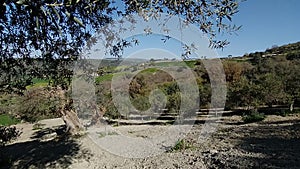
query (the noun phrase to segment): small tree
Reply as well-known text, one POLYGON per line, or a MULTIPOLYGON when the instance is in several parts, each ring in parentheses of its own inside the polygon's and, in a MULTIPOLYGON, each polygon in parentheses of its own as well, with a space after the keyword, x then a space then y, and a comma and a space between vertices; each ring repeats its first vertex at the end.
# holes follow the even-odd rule
POLYGON ((284 90, 284 86, 280 77, 276 76, 275 74, 269 73, 270 74, 265 74, 260 76, 259 79, 259 83, 261 87, 261 91, 263 98, 262 102, 269 106, 270 107, 272 107, 272 105, 280 103, 286 103, 288 96, 285 92, 284 90))
POLYGON ((261 102, 260 97, 261 99, 260 86, 254 83, 249 80, 244 76, 242 76, 239 80, 231 85, 229 89, 229 95, 227 99, 228 99, 230 103, 234 106, 237 106, 246 107, 248 110, 252 108, 256 108, 261 102))

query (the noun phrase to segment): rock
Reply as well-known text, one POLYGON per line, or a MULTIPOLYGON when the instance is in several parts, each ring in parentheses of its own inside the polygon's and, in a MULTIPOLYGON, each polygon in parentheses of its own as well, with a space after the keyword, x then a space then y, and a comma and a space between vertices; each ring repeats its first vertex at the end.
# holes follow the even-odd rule
POLYGON ((57 137, 57 133, 55 131, 54 133, 50 133, 45 135, 41 137, 39 141, 42 142, 47 142, 53 140, 57 137))
POLYGON ((214 155, 218 154, 218 151, 216 150, 210 150, 210 154, 214 155))

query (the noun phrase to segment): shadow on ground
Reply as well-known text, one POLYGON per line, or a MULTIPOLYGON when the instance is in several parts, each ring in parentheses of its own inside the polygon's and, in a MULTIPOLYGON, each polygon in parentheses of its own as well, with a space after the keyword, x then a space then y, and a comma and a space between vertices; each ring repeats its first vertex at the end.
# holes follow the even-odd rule
POLYGON ((6 169, 13 168, 23 169, 34 168, 44 168, 48 167, 53 168, 67 168, 72 162, 72 160, 76 159, 83 158, 88 160, 91 156, 88 150, 80 149, 79 143, 64 132, 64 128, 58 128, 54 130, 48 128, 36 132, 32 138, 36 140, 20 143, 11 144, 1 148, 0 153, 0 168, 6 169), (57 131, 57 137, 50 141, 42 142, 37 140, 52 131, 57 131))
POLYGON ((257 124, 252 124, 240 126, 234 125, 234 127, 224 130, 215 136, 215 139, 218 145, 219 153, 210 156, 207 160, 208 164, 214 168, 299 168, 300 164, 300 120, 284 120, 286 121, 266 122, 261 122, 257 124))
MULTIPOLYGON (((261 156, 251 159, 252 162, 258 166, 266 168, 298 168, 300 165, 300 121, 296 120, 292 120, 288 121, 284 121, 271 123, 262 123, 262 125, 248 129, 248 131, 254 133, 248 137, 241 138, 241 142, 238 147, 248 152, 259 154, 261 154, 261 156)), ((247 129, 244 130, 247 132, 247 129)))

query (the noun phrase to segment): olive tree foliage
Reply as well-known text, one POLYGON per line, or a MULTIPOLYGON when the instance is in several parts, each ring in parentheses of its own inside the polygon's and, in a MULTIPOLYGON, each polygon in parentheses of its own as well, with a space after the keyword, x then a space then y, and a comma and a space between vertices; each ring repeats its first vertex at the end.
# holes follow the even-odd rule
POLYGON ((80 50, 85 43, 92 35, 92 31, 99 28, 111 20, 110 12, 114 9, 109 8, 109 3, 104 0, 89 2, 91 1, 46 1, 48 0, 39 1, 19 0, 21 1, 6 0, 1 2, 0 7, 1 12, 0 16, 1 48, 0 54, 1 66, 0 70, 1 72, 0 90, 5 90, 24 89, 24 87, 30 83, 32 77, 45 77, 53 80, 62 82, 62 77, 68 76, 71 73, 66 69, 69 62, 75 59, 79 56, 80 50))
MULTIPOLYGON (((92 36, 99 30, 104 28, 107 24, 112 22, 116 17, 127 16, 127 15, 137 13, 146 20, 151 19, 156 19, 162 13, 167 13, 171 16, 178 16, 184 19, 184 23, 196 25, 200 30, 208 35, 211 43, 210 46, 214 48, 221 48, 227 45, 228 41, 218 39, 218 34, 236 32, 240 27, 236 26, 231 23, 232 16, 238 12, 239 0, 123 0, 116 2, 112 0, 41 0, 37 1, 25 0, 2 0, 0 3, 0 41, 1 45, 0 58, 0 91, 22 91, 31 81, 33 77, 46 78, 50 79, 54 85, 61 85, 66 87, 67 79, 72 78, 72 71, 67 68, 76 60, 80 58, 80 54, 85 46, 91 46, 98 41, 92 36)), ((121 57, 123 49, 133 44, 138 44, 136 40, 130 41, 118 37, 118 32, 111 32, 107 29, 102 38, 107 40, 106 51, 117 57, 121 57)), ((190 54, 190 48, 185 46, 186 51, 185 55, 190 54)), ((166 28, 166 31, 171 31, 170 28, 166 28)), ((123 31, 121 27, 119 31, 123 31)))

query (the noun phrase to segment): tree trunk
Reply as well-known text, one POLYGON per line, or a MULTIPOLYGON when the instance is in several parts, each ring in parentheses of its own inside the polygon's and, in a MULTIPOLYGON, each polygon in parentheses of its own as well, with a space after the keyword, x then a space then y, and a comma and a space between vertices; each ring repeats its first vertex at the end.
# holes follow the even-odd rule
POLYGON ((81 135, 84 133, 85 129, 83 125, 81 124, 79 119, 75 111, 70 108, 73 106, 69 106, 73 103, 71 103, 71 99, 66 95, 67 91, 60 88, 57 88, 55 93, 63 100, 62 105, 61 113, 63 121, 64 121, 67 127, 67 132, 68 132, 72 135, 81 135))
POLYGON ((77 115, 73 110, 65 110, 62 112, 63 116, 63 120, 65 123, 67 127, 67 131, 72 135, 82 135, 84 133, 85 129, 83 125, 81 124, 77 115))

